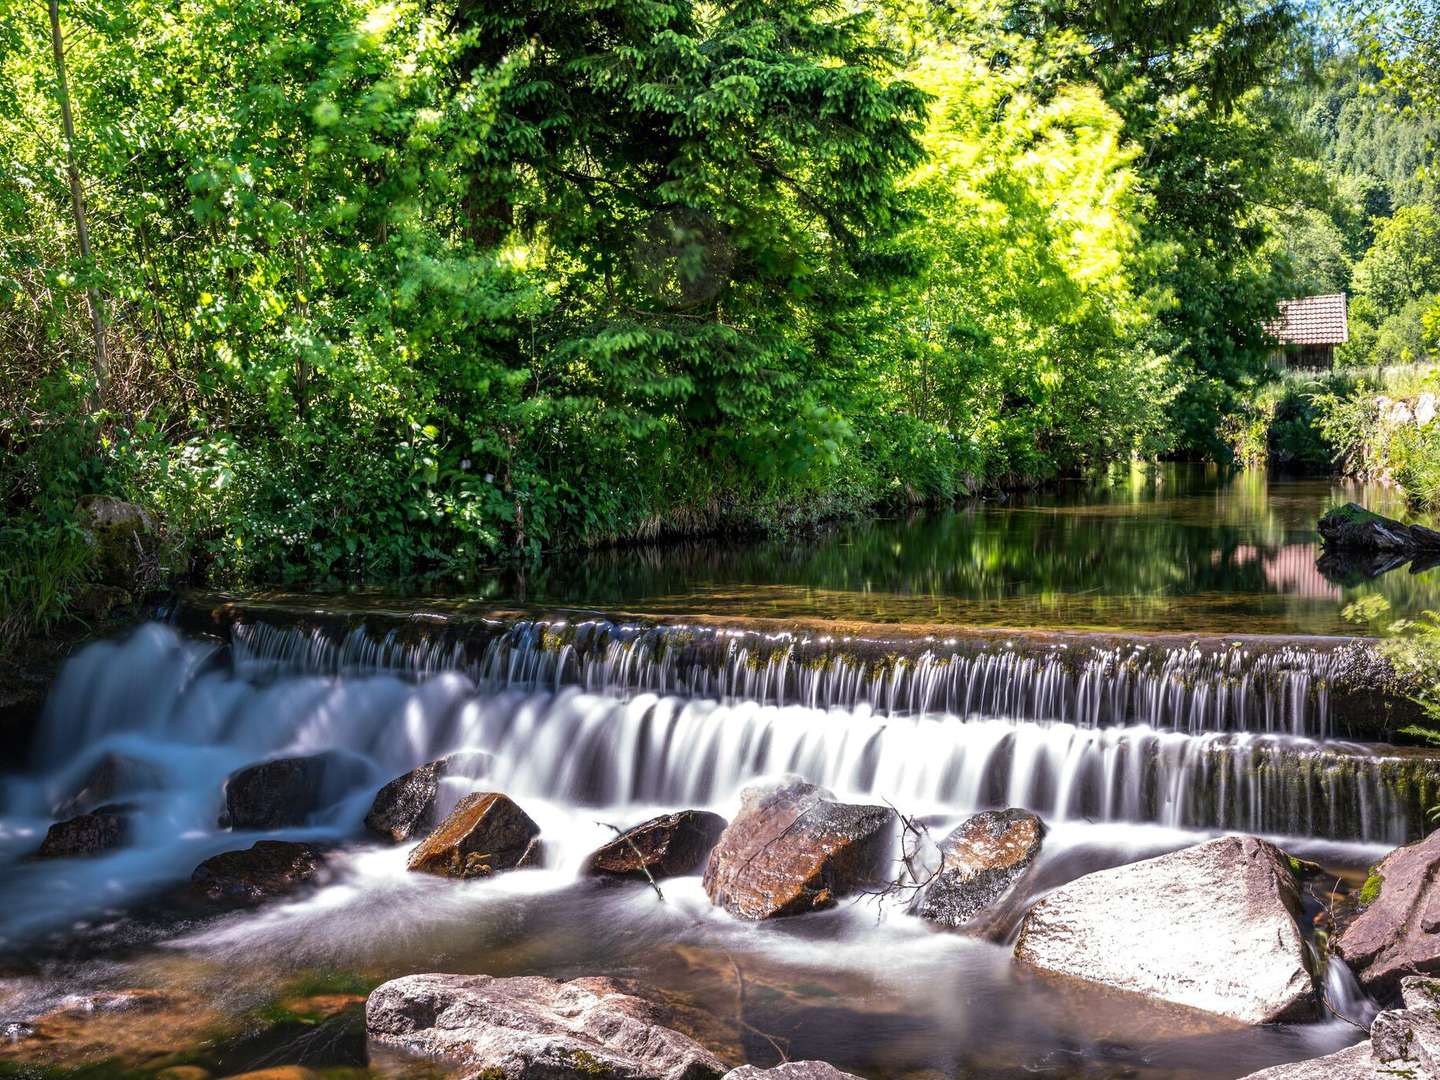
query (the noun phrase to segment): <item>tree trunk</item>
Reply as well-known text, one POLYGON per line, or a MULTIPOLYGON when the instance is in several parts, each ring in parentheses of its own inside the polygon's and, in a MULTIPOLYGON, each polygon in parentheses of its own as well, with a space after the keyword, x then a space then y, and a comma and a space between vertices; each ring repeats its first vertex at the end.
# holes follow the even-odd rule
MULTIPOLYGON (((69 94, 58 0, 48 0, 48 6, 59 101, 61 109, 68 175, 80 259, 88 264, 91 258, 85 202, 75 152, 75 129, 69 94)), ((98 287, 93 282, 86 288, 94 342, 94 372, 96 388, 91 407, 98 407, 108 378, 108 364, 105 345, 103 304, 98 287)))

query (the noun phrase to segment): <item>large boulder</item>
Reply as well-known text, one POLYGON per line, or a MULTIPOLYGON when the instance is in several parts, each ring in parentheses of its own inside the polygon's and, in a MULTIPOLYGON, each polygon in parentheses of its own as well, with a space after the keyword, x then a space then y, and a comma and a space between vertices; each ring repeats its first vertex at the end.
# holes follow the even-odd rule
POLYGON ((461 878, 483 877, 499 871, 534 864, 538 859, 539 826, 506 795, 499 793, 472 793, 461 800, 454 811, 411 852, 407 865, 411 871, 461 878))
POLYGON ((1440 533, 1420 525, 1410 525, 1373 513, 1354 503, 1349 503, 1344 506, 1330 510, 1319 521, 1318 528, 1324 547, 1329 550, 1410 553, 1440 550, 1440 533))
POLYGON ((863 1080, 854 1074, 846 1073, 827 1063, 818 1061, 798 1061, 784 1063, 769 1069, 748 1065, 732 1070, 725 1076, 724 1080, 863 1080))
POLYGON ((605 978, 582 978, 565 983, 541 977, 495 978, 483 975, 418 974, 386 982, 371 993, 366 1006, 366 1027, 372 1042, 462 1066, 464 1076, 489 1080, 526 1080, 592 1077, 598 1080, 714 1080, 726 1071, 718 1059, 687 1036, 664 1025, 667 1017, 655 1006, 622 992, 616 984, 605 978))
POLYGON ((1359 896, 1366 908, 1343 928, 1331 947, 1344 959, 1366 991, 1382 1000, 1392 999, 1399 990, 1402 977, 1408 974, 1440 975, 1440 830, 1420 841, 1391 852, 1373 870, 1359 896))
POLYGON ((702 883, 713 902, 739 918, 756 920, 798 914, 828 907, 850 892, 885 879, 892 853, 898 815, 889 807, 846 804, 834 801, 830 793, 794 777, 775 785, 753 787, 743 792, 741 812, 725 829, 709 857, 702 883))
POLYGON ((1227 836, 1163 856, 1087 875, 1049 893, 1025 915, 1015 950, 1016 958, 1044 971, 1069 976, 1255 1024, 1314 1018, 1317 1001, 1297 918, 1300 910, 1296 883, 1285 855, 1271 844, 1250 836, 1227 836))
POLYGON ((645 880, 648 876, 656 880, 695 873, 700 870, 726 827, 724 817, 704 811, 688 810, 659 816, 625 831, 593 854, 586 864, 592 874, 645 880))
POLYGON ((140 506, 111 496, 93 495, 80 499, 76 507, 76 520, 92 552, 91 566, 101 581, 112 585, 128 587, 140 578, 142 566, 148 554, 155 551, 159 545, 159 528, 154 518, 140 506))
POLYGON ((1025 873, 1039 855, 1045 828, 1039 816, 1023 809, 989 810, 973 816, 940 842, 940 867, 912 904, 912 911, 930 921, 955 928, 966 924, 1000 900, 1025 873))
POLYGON ((226 813, 220 823, 235 829, 266 830, 302 826, 314 815, 334 805, 347 793, 368 780, 370 770, 360 758, 340 752, 330 751, 311 755, 272 759, 238 770, 228 778, 225 787, 226 813))
POLYGON ((365 819, 365 827, 393 843, 401 843, 432 831, 438 820, 438 800, 442 778, 453 775, 478 779, 489 760, 489 755, 473 752, 459 752, 420 766, 384 785, 379 791, 365 819))
POLYGON ((91 812, 81 814, 50 826, 40 848, 34 852, 34 858, 65 858, 94 856, 124 846, 130 835, 129 814, 132 808, 124 805, 114 804, 100 807, 91 812))
POLYGON ((206 860, 197 866, 191 878, 194 891, 212 902, 219 903, 250 905, 293 892, 317 880, 323 868, 323 851, 309 844, 281 841, 261 840, 248 849, 222 853, 206 860))

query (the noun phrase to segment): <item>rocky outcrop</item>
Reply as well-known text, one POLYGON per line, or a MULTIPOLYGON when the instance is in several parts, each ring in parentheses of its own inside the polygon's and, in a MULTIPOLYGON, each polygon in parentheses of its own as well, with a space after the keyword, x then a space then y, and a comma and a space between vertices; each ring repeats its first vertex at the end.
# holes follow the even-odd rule
POLYGON ((726 827, 724 817, 704 811, 688 810, 659 816, 623 832, 615 840, 596 851, 586 863, 591 874, 644 880, 647 876, 659 879, 691 874, 700 870, 726 827))
POLYGON ((438 822, 437 803, 442 778, 453 775, 479 779, 489 761, 489 755, 476 752, 459 752, 423 765, 385 784, 379 791, 364 821, 368 829, 393 843, 402 843, 415 837, 427 835, 438 822))
POLYGON ((40 847, 34 854, 34 858, 65 858, 93 856, 124 846, 130 834, 129 806, 113 804, 56 823, 50 827, 40 847))
POLYGON ((156 790, 164 781, 160 769, 146 761, 116 753, 109 753, 103 756, 55 809, 56 818, 67 818, 90 811, 100 806, 113 803, 121 797, 156 790))
POLYGON ((794 777, 773 785, 753 787, 743 792, 741 812, 725 829, 710 856, 704 875, 704 887, 713 902, 739 918, 758 920, 828 908, 840 897, 885 879, 889 868, 898 816, 892 808, 838 803, 829 792, 794 777))
POLYGON ((1305 947, 1296 920, 1299 910, 1296 884, 1284 853, 1255 837, 1228 836, 1157 858, 1087 875, 1048 894, 1024 916, 1015 956, 1033 967, 1254 1024, 1313 1018, 1317 1005, 1305 947))
POLYGON ((979 813, 946 836, 940 843, 940 867, 912 905, 913 912, 932 922, 951 927, 961 927, 999 901, 1027 871, 1039 854, 1046 829, 1038 816, 1024 809, 1005 809, 979 813))
POLYGON ((538 841, 539 827, 518 805, 502 793, 474 793, 463 798, 452 813, 411 853, 407 865, 411 871, 461 878, 483 877, 503 870, 537 864, 539 855, 538 841))
POLYGON ((666 1026, 663 1012, 649 1003, 624 993, 607 978, 583 978, 564 983, 541 977, 497 978, 481 975, 420 974, 393 980, 373 990, 366 1004, 366 1029, 373 1042, 414 1054, 459 1064, 464 1076, 489 1080, 533 1080, 537 1077, 592 1077, 601 1080, 715 1080, 726 1071, 719 1060, 689 1037, 666 1026))
POLYGON ((1344 506, 1330 510, 1319 520, 1318 529, 1326 550, 1404 553, 1418 553, 1428 551, 1440 551, 1440 533, 1420 525, 1410 525, 1373 513, 1354 503, 1349 503, 1344 506))
POLYGON ((225 852, 204 861, 193 872, 191 882, 196 893, 215 903, 250 905, 291 893, 318 880, 323 866, 323 852, 310 844, 279 841, 259 841, 248 849, 225 852))
POLYGON ((1391 852, 1373 870, 1359 896, 1366 906, 1331 943, 1335 953, 1343 958, 1367 992, 1383 1001, 1393 998, 1406 974, 1440 975, 1440 830, 1420 841, 1391 852))
POLYGON ((769 1069, 761 1069, 750 1064, 733 1070, 726 1074, 724 1080, 863 1080, 853 1074, 844 1072, 827 1063, 818 1061, 800 1061, 784 1063, 769 1069))
POLYGON ((1369 1040, 1325 1057, 1269 1068, 1249 1075, 1242 1080, 1418 1080, 1440 1076, 1440 981, 1408 976, 1402 983, 1403 1009, 1380 1012, 1372 1022, 1369 1040))
POLYGON ((331 751, 312 755, 274 759, 246 767, 231 775, 225 784, 226 814, 220 823, 235 829, 270 830, 304 825, 315 814, 335 804, 344 794, 368 780, 369 770, 362 760, 352 755, 331 751))

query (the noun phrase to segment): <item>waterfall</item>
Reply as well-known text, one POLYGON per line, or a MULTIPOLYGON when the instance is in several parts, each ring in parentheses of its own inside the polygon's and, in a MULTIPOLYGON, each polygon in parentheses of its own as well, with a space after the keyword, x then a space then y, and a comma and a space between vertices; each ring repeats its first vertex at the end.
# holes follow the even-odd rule
POLYGON ((870 708, 887 716, 924 715, 1052 722, 1087 728, 1136 725, 1187 733, 1248 732, 1325 738, 1332 734, 1330 688, 1354 661, 1352 649, 1339 648, 1223 646, 1081 645, 955 640, 885 641, 682 626, 523 620, 507 623, 484 622, 458 634, 442 625, 411 624, 374 635, 363 624, 338 631, 322 624, 279 626, 264 622, 237 622, 229 629, 240 665, 336 674, 394 671, 417 676, 460 670, 484 687, 572 687, 613 695, 643 693, 823 709, 870 708))

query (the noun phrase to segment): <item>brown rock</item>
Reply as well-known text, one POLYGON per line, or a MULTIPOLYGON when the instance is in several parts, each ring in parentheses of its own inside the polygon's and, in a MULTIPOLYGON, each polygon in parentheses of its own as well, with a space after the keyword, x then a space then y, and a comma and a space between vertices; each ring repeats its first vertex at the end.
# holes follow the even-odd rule
POLYGON ((416 836, 428 833, 437 823, 437 801, 441 779, 449 774, 478 778, 490 756, 480 753, 460 752, 425 764, 389 782, 380 789, 365 819, 366 828, 394 843, 402 843, 416 836))
POLYGON ((462 1065, 465 1076, 499 1080, 582 1077, 598 1080, 715 1080, 726 1071, 718 1059, 687 1036, 665 1025, 669 1018, 658 1006, 624 993, 610 979, 585 978, 562 982, 540 977, 501 978, 423 973, 393 980, 372 991, 366 1006, 367 1033, 373 1042, 416 1054, 462 1065))
POLYGON ((950 927, 960 927, 998 902, 1032 864, 1039 853, 1046 828, 1038 816, 1020 808, 978 813, 948 835, 940 844, 941 864, 935 877, 918 896, 911 910, 923 918, 950 927))
POLYGON ((238 1074, 234 1074, 222 1080, 319 1080, 319 1074, 313 1070, 303 1066, 294 1065, 267 1068, 238 1074))
POLYGON ((206 1069, 199 1066, 172 1066, 159 1070, 155 1075, 154 1080, 209 1080, 212 1074, 206 1069))
POLYGON ((842 804, 818 787, 792 777, 777 786, 750 788, 743 794, 741 812, 723 832, 708 861, 703 884, 712 901, 738 917, 754 920, 798 914, 831 906, 840 897, 886 877, 898 816, 888 807, 842 804))
POLYGON ((292 892, 317 880, 321 872, 323 855, 319 849, 309 844, 268 840, 258 842, 248 849, 226 852, 201 862, 192 875, 192 884, 196 892, 215 903, 254 904, 292 892))
POLYGON ((1367 992, 1383 1000, 1395 997, 1405 974, 1440 975, 1440 830, 1420 841, 1393 851, 1373 869, 1371 881, 1360 895, 1365 896, 1376 888, 1378 892, 1365 909, 1346 926, 1332 944, 1335 952, 1345 960, 1367 992))
POLYGON ((128 815, 130 808, 122 805, 107 805, 55 824, 50 827, 40 847, 34 854, 34 858, 67 858, 92 856, 123 846, 127 841, 130 827, 128 815))
POLYGON ((465 797, 440 826, 415 848, 408 860, 408 870, 446 876, 465 878, 485 876, 503 870, 531 864, 536 857, 539 826, 503 793, 474 793, 465 797))
POLYGON ((701 869, 726 826, 725 820, 718 815, 702 811, 688 810, 656 817, 625 831, 592 855, 587 865, 592 874, 610 875, 645 880, 647 871, 656 879, 691 874, 701 869))

